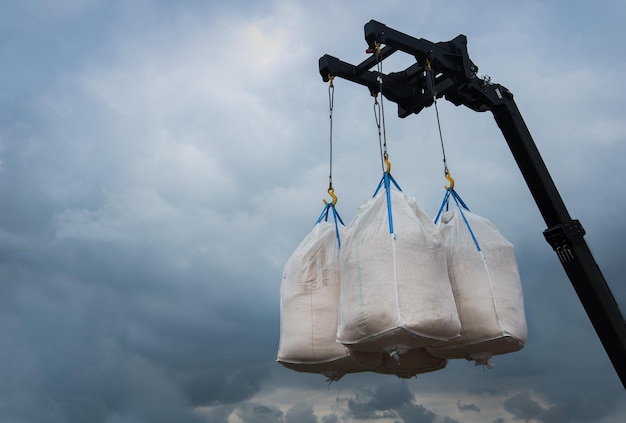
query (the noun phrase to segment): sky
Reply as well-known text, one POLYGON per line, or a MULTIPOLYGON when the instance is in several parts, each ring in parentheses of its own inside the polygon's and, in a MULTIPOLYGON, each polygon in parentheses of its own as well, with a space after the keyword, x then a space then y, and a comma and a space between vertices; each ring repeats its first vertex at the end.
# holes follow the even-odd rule
MULTIPOLYGON (((582 221, 588 243, 622 311, 626 306, 624 239, 626 233, 623 161, 626 156, 625 84, 626 60, 626 6, 621 1, 391 1, 263 0, 257 1, 141 0, 1 0, 0 25, 0 421, 14 423, 161 423, 321 423, 626 422, 626 394, 566 275, 542 233, 546 227, 492 116, 438 101, 448 165, 458 191, 473 212, 489 219, 515 247, 523 286, 529 336, 520 352, 495 357, 492 370, 454 359, 445 369, 404 381, 391 375, 351 374, 329 385, 323 375, 294 372, 275 362, 279 337, 279 289, 284 263, 312 227, 328 196, 329 148, 328 86, 318 73, 318 59, 326 53, 355 64, 368 57, 362 27, 372 18, 404 33, 436 42, 467 35, 469 55, 482 74, 510 89, 572 217, 582 221)), ((380 180, 378 138, 369 91, 339 78, 334 85, 333 138, 333 179, 339 213, 349 222, 380 180)), ((394 179, 433 216, 446 190, 434 107, 400 120, 392 103, 386 102, 386 132, 394 179)), ((384 72, 399 71, 412 63, 410 56, 384 61, 384 72)))

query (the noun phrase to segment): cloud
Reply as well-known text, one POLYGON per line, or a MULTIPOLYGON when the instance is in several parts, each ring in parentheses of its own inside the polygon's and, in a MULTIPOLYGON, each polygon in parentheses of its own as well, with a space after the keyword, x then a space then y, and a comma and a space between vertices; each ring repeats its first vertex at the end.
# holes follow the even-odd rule
POLYGON ((507 399, 504 403, 504 408, 518 419, 522 419, 526 421, 542 419, 545 409, 537 402, 533 400, 528 392, 524 392, 507 399))
POLYGON ((503 404, 504 409, 513 415, 515 419, 527 421, 532 421, 556 423, 572 421, 569 413, 562 407, 558 406, 554 406, 546 408, 541 405, 537 401, 533 400, 529 392, 523 392, 506 399, 503 404))
POLYGON ((395 416, 394 410, 411 403, 412 395, 405 384, 392 382, 378 385, 374 390, 364 392, 365 397, 357 397, 348 399, 347 403, 349 412, 352 417, 359 419, 368 419, 395 416))
POLYGON ((17 421, 103 421, 115 417, 121 421, 162 421, 201 422, 190 408, 184 392, 170 380, 170 374, 155 362, 136 354, 128 354, 116 326, 120 322, 114 316, 114 305, 105 291, 89 293, 60 275, 42 280, 38 275, 21 269, 22 277, 18 278, 19 288, 7 293, 14 306, 3 310, 2 326, 8 337, 3 346, 5 357, 15 362, 28 363, 28 368, 2 366, 3 375, 11 377, 12 383, 3 378, 0 390, 4 392, 2 406, 3 413, 13 415, 17 421), (40 290, 47 292, 47 296, 37 295, 40 290))
POLYGON ((230 405, 221 405, 206 407, 197 407, 196 412, 208 421, 212 423, 228 423, 230 415, 231 415, 236 405, 228 404, 230 405))
POLYGON ((426 408, 422 405, 416 404, 410 404, 404 406, 397 410, 398 414, 401 419, 401 423, 433 423, 436 417, 436 414, 426 408))
POLYGON ((255 403, 247 402, 242 404, 241 404, 235 412, 236 415, 241 419, 243 423, 284 423, 284 413, 276 407, 255 403))
POLYGON ((323 417, 321 422, 324 423, 338 423, 341 421, 339 417, 335 414, 330 414, 323 417))
POLYGON ((353 397, 347 399, 347 405, 348 409, 346 415, 348 419, 366 420, 375 419, 393 419, 398 423, 432 423, 439 417, 443 418, 446 422, 452 422, 457 421, 452 418, 444 415, 440 416, 438 414, 421 404, 416 403, 416 397, 409 388, 409 384, 405 381, 395 381, 391 382, 384 382, 377 384, 375 388, 371 390, 362 389, 353 397))
POLYGON ((299 403, 294 405, 285 413, 285 423, 317 423, 318 419, 314 412, 313 407, 309 404, 303 403, 299 403))
POLYGON ((475 404, 462 404, 460 400, 457 403, 457 408, 462 411, 473 411, 477 413, 480 413, 480 408, 475 404))

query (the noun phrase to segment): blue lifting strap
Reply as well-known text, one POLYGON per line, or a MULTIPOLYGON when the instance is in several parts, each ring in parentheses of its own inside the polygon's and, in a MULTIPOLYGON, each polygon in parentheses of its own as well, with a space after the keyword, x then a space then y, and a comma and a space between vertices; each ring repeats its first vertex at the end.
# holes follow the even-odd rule
POLYGON ((383 176, 376 189, 372 197, 375 197, 379 193, 380 188, 384 186, 386 193, 388 216, 390 233, 393 234, 394 232, 392 212, 390 195, 391 183, 401 192, 402 190, 389 172, 384 172, 383 176))
POLYGON ((441 205, 434 221, 436 225, 444 209, 444 207, 447 212, 449 204, 449 198, 452 197, 468 229, 474 243, 478 251, 482 251, 479 244, 465 215, 464 210, 470 211, 467 206, 458 194, 453 188, 447 188, 441 205))
POLYGON ((329 211, 332 211, 333 219, 335 227, 336 236, 338 243, 338 247, 341 248, 341 242, 338 225, 340 224, 345 227, 345 225, 341 217, 332 203, 327 203, 324 208, 322 212, 316 222, 314 226, 323 221, 328 221, 329 211))

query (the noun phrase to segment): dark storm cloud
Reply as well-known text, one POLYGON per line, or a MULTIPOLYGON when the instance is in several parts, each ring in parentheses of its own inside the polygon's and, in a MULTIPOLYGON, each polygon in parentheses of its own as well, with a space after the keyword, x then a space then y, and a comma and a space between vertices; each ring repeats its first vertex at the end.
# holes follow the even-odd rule
POLYGON ((336 414, 330 414, 323 417, 322 418, 321 423, 340 423, 341 420, 340 419, 336 414))
MULTIPOLYGON (((0 414, 13 421, 45 422, 201 422, 206 418, 193 410, 196 406, 237 403, 257 393, 274 363, 277 319, 277 300, 257 278, 268 273, 267 250, 258 251, 246 242, 242 249, 224 241, 240 238, 242 227, 255 219, 241 210, 223 214, 209 207, 174 204, 165 197, 168 189, 152 189, 131 175, 153 148, 151 134, 141 138, 146 144, 139 146, 130 134, 139 128, 127 119, 103 109, 101 102, 79 84, 87 79, 83 68, 107 55, 106 42, 91 44, 84 38, 74 36, 90 15, 65 15, 53 24, 57 39, 47 40, 45 31, 33 24, 27 33, 18 33, 4 47, 3 53, 20 57, 2 78, 15 79, 16 104, 13 115, 4 115, 0 135, 2 172, 0 183, 3 201, 13 205, 0 211, 0 281, 4 292, 0 301, 0 326, 3 330, 0 391, 0 414), (40 40, 49 48, 49 55, 18 56, 20 51, 31 50, 40 40), (76 53, 59 69, 54 52, 66 48, 76 53), (18 78, 17 70, 22 65, 27 71, 18 78), (45 68, 47 81, 38 78, 45 68), (213 232, 216 227, 224 228, 224 233, 213 232)), ((211 416, 227 422, 228 408, 213 407, 211 416)), ((97 27, 89 28, 107 42, 116 37, 97 27)), ((13 93, 4 91, 0 99, 6 108, 13 93)), ((172 190, 191 186, 179 179, 172 190)))
MULTIPOLYGON (((389 418, 393 419, 398 423, 433 423, 438 415, 421 404, 416 403, 416 399, 409 389, 409 384, 405 381, 397 381, 381 383, 372 390, 363 390, 353 397, 347 400, 348 410, 347 419, 367 420, 381 418, 389 418)), ((440 416, 447 422, 454 422, 455 420, 447 416, 440 416)))
POLYGON ((504 401, 504 409, 513 415, 515 419, 527 421, 535 421, 549 423, 562 423, 574 420, 579 421, 577 417, 570 416, 567 410, 559 406, 545 408, 535 400, 533 400, 528 392, 524 392, 511 397, 504 401))
POLYGON ((21 286, 10 293, 8 298, 15 306, 11 309, 4 308, 2 326, 8 339, 3 354, 11 362, 28 363, 28 367, 3 365, 2 373, 11 379, 4 378, 1 387, 5 400, 2 405, 3 413, 14 416, 15 421, 44 422, 76 422, 83 421, 104 422, 117 415, 127 417, 133 421, 165 421, 198 422, 203 421, 190 410, 187 395, 171 382, 171 374, 157 363, 127 350, 117 326, 115 305, 105 290, 87 291, 64 275, 48 275, 44 278, 20 269, 21 277, 2 271, 2 278, 11 278, 21 286), (46 296, 36 295, 37 290, 46 292, 46 296))
POLYGON ((378 385, 374 390, 363 392, 364 397, 357 396, 349 399, 347 403, 350 416, 357 419, 369 419, 385 417, 393 417, 396 413, 393 411, 411 403, 413 396, 408 389, 407 384, 396 382, 392 382, 378 385))
POLYGON ((241 404, 235 412, 240 419, 245 423, 284 423, 284 414, 281 410, 274 406, 270 406, 251 402, 247 402, 241 404))
MULTIPOLYGON (((102 248, 99 261, 88 253, 75 251, 78 260, 89 260, 91 271, 102 276, 90 281, 69 272, 52 272, 50 268, 33 269, 22 263, 3 263, 0 268, 4 291, 2 312, 5 337, 3 373, 14 381, 10 384, 3 383, 2 389, 12 401, 4 404, 9 409, 28 404, 28 421, 45 421, 47 415, 58 415, 59 421, 84 421, 87 414, 93 422, 104 421, 113 414, 135 415, 143 421, 202 421, 191 410, 190 406, 238 402, 257 392, 273 361, 270 354, 257 361, 248 358, 249 342, 264 345, 264 335, 249 333, 231 325, 228 311, 211 304, 211 297, 199 295, 199 290, 186 287, 187 277, 173 275, 157 264, 152 281, 154 289, 143 289, 140 294, 127 288, 116 291, 104 279, 116 277, 110 269, 123 276, 119 283, 140 283, 131 277, 137 270, 131 264, 106 260, 107 252, 102 248), (28 367, 8 365, 27 358, 28 367), (41 401, 44 396, 51 401, 41 401)), ((127 256, 142 263, 149 263, 144 257, 127 250, 127 256)), ((258 319, 260 330, 274 322, 258 319)), ((44 260, 51 259, 43 253, 44 260)))
POLYGON ((293 405, 285 414, 285 423, 317 423, 318 419, 314 412, 313 407, 309 404, 302 403, 298 403, 293 405))
POLYGON ((479 413, 480 412, 480 408, 475 404, 464 404, 459 400, 457 403, 457 408, 462 411, 471 411, 479 413))
POLYGON ((504 403, 504 407, 509 413, 513 414, 515 418, 522 419, 527 421, 532 420, 542 420, 545 410, 539 403, 531 399, 530 395, 527 393, 522 393, 507 399, 504 403))
POLYGON ((437 417, 436 414, 426 408, 422 405, 416 404, 408 404, 397 409, 398 416, 401 418, 400 423, 432 423, 435 419, 437 417))
POLYGON ((206 416, 206 421, 213 423, 228 423, 229 417, 232 413, 236 405, 220 405, 206 409, 202 409, 200 413, 201 415, 206 416))

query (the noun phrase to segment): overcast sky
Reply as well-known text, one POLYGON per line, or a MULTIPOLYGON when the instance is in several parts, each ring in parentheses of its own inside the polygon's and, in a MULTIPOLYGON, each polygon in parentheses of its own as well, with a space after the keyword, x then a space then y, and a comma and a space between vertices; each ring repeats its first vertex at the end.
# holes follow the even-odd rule
MULTIPOLYGON (((466 34, 469 53, 482 74, 510 89, 572 216, 581 220, 591 249, 623 311, 626 305, 625 217, 626 75, 626 6, 619 0, 598 1, 298 1, 0 0, 0 421, 14 423, 170 423, 287 423, 626 422, 626 393, 558 260, 542 236, 545 225, 491 115, 439 102, 447 159, 458 192, 474 212, 490 219, 515 246, 523 284, 529 333, 526 347, 518 353, 495 357, 491 371, 464 361, 451 361, 445 369, 406 380, 375 374, 349 375, 329 386, 322 375, 292 372, 275 362, 279 330, 279 289, 283 265, 321 212, 328 182, 328 87, 318 73, 318 58, 327 53, 356 64, 367 57, 362 25, 373 19, 418 38, 441 42, 466 34)), ((333 181, 342 218, 349 222, 380 180, 378 139, 368 90, 341 79, 335 82, 333 181)), ((387 139, 395 180, 433 216, 444 194, 441 152, 433 107, 405 119, 397 118, 394 104, 385 103, 387 139)), ((408 57, 384 63, 385 72, 400 70, 412 62, 408 57)))

